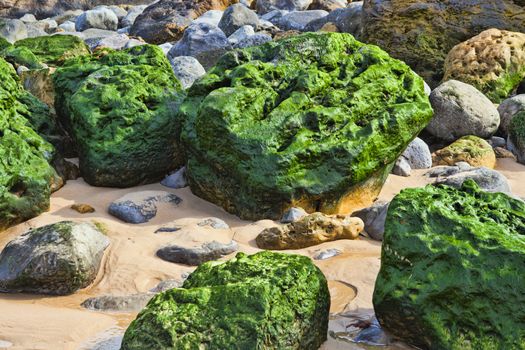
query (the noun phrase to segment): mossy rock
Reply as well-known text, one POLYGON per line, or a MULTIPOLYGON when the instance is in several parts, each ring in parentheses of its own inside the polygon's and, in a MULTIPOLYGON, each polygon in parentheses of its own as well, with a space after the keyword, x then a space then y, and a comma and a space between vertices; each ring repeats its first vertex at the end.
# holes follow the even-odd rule
POLYGON ((330 299, 327 282, 323 274, 308 257, 283 254, 266 251, 249 256, 241 253, 226 263, 211 262, 200 265, 185 281, 182 289, 172 289, 153 298, 126 331, 122 344, 122 350, 146 349, 288 349, 317 350, 326 339, 330 299))
POLYGON ((513 116, 509 129, 509 139, 514 147, 513 151, 516 155, 517 158, 520 163, 525 164, 525 112, 521 112, 513 116))
POLYGON ((28 49, 37 57, 40 62, 54 67, 59 66, 66 60, 70 58, 89 54, 90 52, 88 47, 83 40, 76 36, 70 35, 54 35, 50 36, 43 36, 25 39, 15 42, 14 46, 18 48, 24 48, 28 49))
POLYGON ((310 212, 321 211, 328 214, 349 212, 371 203, 377 196, 390 170, 390 166, 432 117, 432 109, 424 92, 423 81, 405 64, 390 57, 377 47, 360 43, 349 34, 329 33, 307 33, 258 46, 229 52, 202 78, 195 82, 180 110, 185 122, 182 138, 187 154, 187 174, 192 192, 245 219, 279 218, 289 207, 298 206, 310 212))
POLYGON ((381 259, 381 268, 376 282, 373 300, 375 312, 382 326, 394 335, 417 347, 424 349, 474 350, 483 349, 525 349, 525 280, 522 276, 525 268, 525 202, 510 197, 502 193, 483 192, 472 180, 467 180, 459 190, 442 185, 403 190, 390 204, 386 220, 381 259))
POLYGON ((176 112, 183 96, 181 84, 174 75, 167 59, 160 48, 155 46, 145 45, 121 51, 103 50, 94 55, 82 56, 68 60, 53 74, 56 94, 55 105, 62 124, 66 125, 78 148, 82 176, 89 184, 97 186, 126 187, 158 181, 171 170, 180 167, 183 163, 176 136, 180 127, 176 112))
POLYGON ((24 66, 30 69, 39 69, 43 68, 37 57, 27 48, 23 47, 8 46, 1 50, 0 51, 0 57, 4 58, 8 62, 16 67, 20 66, 24 66))
POLYGON ((32 110, 18 100, 25 94, 19 84, 13 67, 0 57, 0 79, 2 83, 0 87, 0 230, 38 215, 48 209, 51 186, 57 175, 49 163, 54 155, 54 148, 34 131, 25 116, 32 114, 32 110))
POLYGON ((442 165, 447 166, 452 166, 459 162, 465 162, 474 167, 486 167, 494 170, 496 163, 496 155, 491 145, 485 140, 476 136, 470 135, 462 137, 453 143, 446 147, 433 153, 433 166, 438 166, 442 165))

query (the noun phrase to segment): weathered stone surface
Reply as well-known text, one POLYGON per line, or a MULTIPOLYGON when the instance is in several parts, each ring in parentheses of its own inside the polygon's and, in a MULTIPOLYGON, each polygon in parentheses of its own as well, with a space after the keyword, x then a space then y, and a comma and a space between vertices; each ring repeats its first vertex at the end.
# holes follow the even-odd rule
POLYGON ((379 201, 370 207, 352 213, 352 216, 357 217, 363 220, 364 224, 364 230, 368 235, 372 239, 381 241, 383 238, 385 226, 385 222, 389 205, 389 202, 379 201))
POLYGON ((324 10, 330 12, 335 11, 333 10, 344 8, 348 5, 348 1, 346 0, 313 0, 311 4, 308 9, 311 10, 324 10))
POLYGON ((220 28, 204 23, 196 23, 189 26, 185 31, 183 36, 180 41, 177 42, 169 52, 169 57, 186 56, 191 56, 196 58, 202 65, 206 69, 214 65, 218 60, 226 51, 231 49, 231 46, 226 36, 220 28))
POLYGON ((198 348, 205 347, 221 349, 252 349, 261 348, 317 350, 326 339, 330 298, 326 280, 322 273, 307 257, 269 252, 263 252, 250 256, 240 253, 233 259, 224 263, 211 262, 200 265, 185 281, 182 289, 172 289, 155 297, 130 325, 125 334, 122 344, 122 350, 130 350, 151 348, 153 343, 156 348, 198 348))
POLYGON ((130 34, 134 36, 139 36, 149 43, 158 44, 179 40, 182 37, 186 27, 190 25, 192 21, 209 10, 224 10, 229 6, 237 2, 237 0, 201 0, 197 1, 189 0, 160 0, 146 8, 141 15, 137 17, 131 29, 130 34))
POLYGON ((143 12, 147 7, 147 5, 137 5, 139 6, 135 6, 128 10, 127 14, 126 15, 120 22, 122 27, 131 27, 134 23, 136 19, 139 15, 143 13, 143 12))
POLYGON ((79 213, 84 214, 91 213, 95 212, 95 210, 91 205, 87 204, 78 203, 72 205, 71 208, 79 213))
POLYGON ((118 17, 113 11, 106 7, 102 7, 86 11, 77 18, 75 24, 77 31, 81 32, 91 28, 116 31, 118 27, 118 17))
POLYGON ((394 162, 432 115, 422 80, 401 62, 391 59, 377 47, 363 45, 347 34, 325 33, 309 33, 226 54, 212 70, 192 86, 180 111, 186 121, 182 137, 188 156, 187 173, 192 192, 244 218, 256 219, 267 218, 279 219, 288 208, 299 205, 309 212, 320 211, 330 214, 352 212, 357 205, 366 205, 375 199, 394 162))
POLYGON ((433 90, 430 96, 430 101, 434 110, 434 116, 428 125, 427 130, 432 134, 437 137, 447 141, 454 141, 463 136, 473 135, 483 138, 490 138, 498 129, 500 120, 498 111, 491 101, 473 86, 454 80, 449 80, 433 90))
POLYGON ((16 19, 6 19, 0 18, 0 38, 5 38, 8 42, 13 43, 19 40, 25 39, 28 35, 27 28, 24 22, 16 19))
POLYGON ((56 174, 50 164, 54 156, 54 147, 35 132, 30 120, 50 120, 49 111, 44 109, 41 102, 30 96, 22 90, 13 67, 0 57, 0 121, 0 231, 10 226, 36 216, 45 211, 49 208, 49 198, 56 174))
POLYGON ((382 247, 381 268, 376 282, 373 301, 376 315, 382 326, 394 335, 421 349, 521 349, 525 343, 525 295, 521 291, 525 290, 525 280, 519 278, 525 266, 525 203, 500 193, 495 194, 482 191, 472 182, 467 182, 460 189, 430 186, 423 188, 403 190, 390 204, 382 247))
POLYGON ((278 250, 293 249, 299 249, 308 247, 331 241, 342 239, 354 239, 358 237, 359 233, 363 231, 364 225, 363 221, 359 218, 355 218, 341 215, 335 216, 328 216, 321 213, 313 213, 298 220, 283 226, 272 227, 264 230, 257 236, 256 241, 259 248, 264 249, 278 250))
POLYGON ((174 206, 179 205, 183 200, 174 194, 162 191, 143 191, 128 194, 118 199, 111 203, 108 209, 109 213, 125 222, 135 224, 144 223, 150 221, 157 213, 158 205, 162 203, 168 203, 174 206))
POLYGON ((358 2, 353 2, 348 4, 347 7, 331 11, 328 15, 308 23, 304 29, 304 31, 320 31, 326 23, 331 23, 335 24, 339 32, 349 33, 360 39, 362 28, 362 1, 358 2))
POLYGON ((459 162, 465 162, 474 167, 486 167, 494 170, 496 163, 496 157, 493 148, 487 141, 475 136, 464 136, 448 146, 433 153, 433 166, 446 165, 452 166, 459 162))
POLYGON ((179 263, 192 266, 197 266, 209 261, 217 260, 238 250, 238 245, 234 240, 226 244, 215 241, 205 243, 198 247, 185 247, 177 245, 169 245, 162 248, 157 251, 157 256, 164 260, 175 263, 179 263))
POLYGON ((161 181, 161 185, 171 188, 177 189, 186 187, 188 186, 185 173, 185 167, 182 167, 182 168, 178 170, 174 173, 167 176, 161 181))
POLYGON ((408 177, 411 175, 411 167, 407 159, 402 156, 397 159, 397 160, 392 170, 392 173, 399 176, 408 177))
POLYGON ((336 249, 329 249, 320 252, 313 257, 315 261, 316 260, 324 260, 340 255, 342 252, 340 250, 336 249))
POLYGON ((193 85, 194 81, 198 79, 203 76, 206 72, 202 65, 200 63, 195 57, 187 56, 179 56, 175 57, 170 57, 170 62, 174 73, 181 83, 183 88, 186 89, 193 85))
POLYGON ((458 80, 474 86, 488 97, 492 102, 499 103, 505 99, 518 88, 521 81, 525 79, 525 34, 495 29, 489 29, 470 39, 455 46, 448 54, 445 61, 443 80, 458 80))
POLYGON ((182 87, 173 73, 169 62, 159 47, 148 45, 143 45, 120 51, 107 50, 102 53, 75 58, 67 61, 54 75, 57 112, 63 124, 67 126, 78 148, 81 173, 87 183, 95 186, 124 187, 160 181, 169 171, 182 166, 182 156, 174 135, 180 127, 178 119, 174 116, 182 95, 182 87))
POLYGON ((301 208, 294 207, 289 209, 283 214, 283 215, 280 221, 282 223, 291 223, 297 221, 301 219, 308 214, 305 210, 301 208))
POLYGON ((233 45, 233 47, 238 49, 242 49, 254 46, 258 46, 263 44, 272 40, 272 37, 269 35, 261 33, 254 33, 256 34, 246 37, 233 45))
POLYGON ((128 312, 137 312, 143 309, 147 304, 155 295, 154 293, 137 293, 139 294, 125 295, 107 295, 96 297, 88 298, 81 304, 84 308, 97 311, 128 312))
POLYGON ((521 112, 525 112, 525 94, 520 94, 505 100, 498 106, 498 111, 500 115, 500 125, 499 129, 504 136, 508 136, 509 128, 511 122, 513 118, 517 113, 521 112))
POLYGON ((245 25, 250 25, 256 29, 258 25, 259 20, 257 15, 254 11, 239 3, 230 6, 225 10, 221 19, 218 26, 228 37, 232 34, 238 29, 245 25))
POLYGON ((93 225, 86 223, 76 223, 68 221, 64 221, 31 230, 14 240, 8 243, 0 255, 0 292, 18 292, 63 295, 72 293, 91 284, 97 275, 104 251, 110 243, 109 239, 105 236, 93 225))
POLYGON ((364 4, 363 25, 363 40, 369 43, 376 44, 388 52, 394 57, 404 61, 414 69, 433 88, 437 86, 442 79, 445 57, 454 46, 478 34, 485 29, 496 28, 519 32, 525 32, 525 4, 520 0, 365 0, 364 4))
POLYGON ((460 188, 466 180, 472 180, 482 189, 489 192, 499 192, 510 193, 510 187, 506 178, 502 174, 497 171, 482 167, 476 168, 471 167, 466 163, 460 163, 455 166, 442 167, 436 168, 426 174, 431 178, 435 178, 435 184, 442 184, 456 188, 460 188))
POLYGON ((401 157, 405 158, 409 165, 411 169, 426 169, 432 167, 432 156, 429 147, 423 140, 419 138, 415 138, 408 146, 403 153, 401 157))
POLYGON ((509 139, 512 145, 513 146, 509 147, 516 156, 520 163, 525 164, 525 111, 517 114, 513 117, 509 127, 509 139))
POLYGON ((306 10, 311 4, 313 0, 256 0, 256 9, 258 14, 262 15, 267 13, 273 10, 301 11, 306 10))
POLYGON ((321 10, 309 10, 307 11, 296 11, 288 13, 284 15, 277 20, 272 22, 281 29, 286 31, 289 30, 305 31, 305 27, 311 22, 327 16, 328 12, 321 10))

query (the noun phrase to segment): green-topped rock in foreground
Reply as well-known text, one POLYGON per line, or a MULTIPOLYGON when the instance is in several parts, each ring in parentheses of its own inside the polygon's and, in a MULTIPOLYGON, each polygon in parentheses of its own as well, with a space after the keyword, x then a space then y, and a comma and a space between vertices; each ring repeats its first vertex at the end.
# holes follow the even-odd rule
POLYGON ((0 231, 10 226, 36 216, 48 209, 51 187, 56 180, 56 173, 49 163, 54 156, 54 148, 33 130, 26 116, 31 116, 34 109, 20 102, 25 93, 19 84, 13 67, 0 57, 0 120, 0 231))
POLYGON ((173 289, 155 296, 127 329, 122 344, 122 350, 163 349, 288 349, 317 350, 326 339, 330 298, 326 278, 308 257, 264 251, 250 256, 240 253, 228 262, 210 262, 200 265, 185 281, 182 289, 173 289))
POLYGON ((25 39, 15 42, 14 46, 18 48, 25 48, 30 50, 38 59, 41 63, 45 63, 49 66, 59 66, 66 60, 70 58, 89 54, 90 52, 88 46, 79 37, 71 35, 54 35, 50 36, 43 36, 25 39))
POLYGON ((180 127, 175 114, 182 96, 182 86, 172 72, 170 64, 160 48, 148 44, 121 51, 104 50, 94 55, 82 56, 68 60, 54 74, 55 92, 56 90, 55 106, 63 124, 67 126, 78 148, 82 176, 89 184, 97 186, 126 187, 158 181, 170 171, 182 165, 182 158, 175 135, 180 127))
POLYGON ((381 268, 376 282, 373 301, 376 314, 382 326, 393 334, 422 349, 476 350, 481 349, 525 349, 525 279, 522 274, 525 269, 525 202, 500 193, 490 193, 480 190, 472 180, 467 180, 461 189, 441 186, 403 190, 390 204, 386 221, 381 260, 381 268))
POLYGON ((187 151, 187 174, 192 192, 245 219, 279 218, 290 207, 301 207, 309 212, 320 211, 328 214, 347 213, 371 203, 377 196, 395 160, 432 117, 432 109, 424 92, 423 81, 405 64, 390 57, 377 47, 359 43, 350 34, 328 33, 308 33, 254 47, 232 51, 224 55, 216 66, 193 85, 181 109, 185 122, 182 139, 187 151))

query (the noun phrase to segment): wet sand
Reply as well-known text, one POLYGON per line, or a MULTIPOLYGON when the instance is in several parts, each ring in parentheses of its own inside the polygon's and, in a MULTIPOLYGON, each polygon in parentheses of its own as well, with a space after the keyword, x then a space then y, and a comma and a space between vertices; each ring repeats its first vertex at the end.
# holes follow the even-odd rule
MULTIPOLYGON (((228 243, 233 238, 239 243, 239 250, 248 253, 259 251, 254 242, 256 236, 263 228, 276 224, 268 219, 254 223, 240 220, 217 207, 194 196, 188 188, 177 190, 170 189, 157 184, 125 189, 97 188, 88 185, 81 180, 69 181, 66 186, 52 195, 50 211, 0 234, 0 250, 8 242, 29 229, 64 220, 95 221, 103 224, 111 241, 97 279, 93 285, 70 296, 59 297, 0 294, 0 349, 100 349, 109 350, 118 348, 119 337, 136 314, 93 312, 79 306, 86 298, 103 295, 127 295, 150 290, 163 280, 174 279, 181 280, 181 275, 191 272, 195 268, 167 262, 155 257, 156 250, 169 243, 195 245, 212 240, 228 243), (172 192, 184 200, 176 209, 169 204, 162 205, 154 219, 147 223, 138 225, 125 224, 107 213, 108 205, 125 194, 149 190, 172 192), (216 216, 229 224, 230 230, 222 229, 218 230, 195 225, 199 219, 216 216), (74 203, 91 204, 97 211, 90 214, 80 214, 69 208, 74 203), (184 227, 179 231, 168 233, 154 233, 157 228, 175 222, 184 227)), ((332 298, 331 313, 356 313, 362 315, 373 314, 372 295, 376 276, 380 266, 381 243, 361 237, 356 240, 342 240, 304 249, 286 251, 312 257, 324 249, 336 248, 344 253, 336 257, 315 262, 328 278, 332 298)), ((379 198, 388 201, 403 188, 424 186, 428 181, 423 175, 426 170, 414 171, 411 177, 406 178, 390 175, 379 198)), ((498 160, 497 169, 508 178, 514 194, 525 197, 525 167, 508 159, 498 160)), ((329 339, 321 349, 365 349, 361 346, 329 339)), ((330 330, 339 331, 351 321, 335 317, 330 323, 330 330)))

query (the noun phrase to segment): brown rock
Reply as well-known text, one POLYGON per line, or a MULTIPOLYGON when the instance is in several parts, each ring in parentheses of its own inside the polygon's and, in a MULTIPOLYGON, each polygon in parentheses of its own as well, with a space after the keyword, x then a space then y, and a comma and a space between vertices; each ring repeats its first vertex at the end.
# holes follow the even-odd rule
POLYGON ((279 40, 294 36, 301 34, 303 34, 299 31, 295 30, 289 30, 287 31, 282 31, 278 32, 274 35, 273 40, 279 40))
POLYGON ((406 62, 432 87, 436 87, 442 79, 445 57, 454 46, 474 36, 487 29, 494 28, 520 32, 525 32, 525 2, 521 0, 365 0, 363 7, 363 41, 369 43, 378 45, 393 56, 406 62))
POLYGON ((56 69, 54 68, 45 68, 47 69, 33 70, 29 70, 22 72, 20 78, 23 84, 24 88, 40 100, 50 106, 54 106, 54 102, 55 96, 53 80, 52 75, 56 69))
POLYGON ((287 225, 269 228, 264 230, 257 236, 256 241, 259 248, 276 250, 293 249, 299 249, 316 245, 326 242, 342 239, 354 239, 358 237, 359 233, 363 231, 364 225, 362 219, 342 215, 330 216, 320 213, 313 213, 287 225))
POLYGON ((495 147, 494 150, 497 159, 498 158, 509 158, 514 160, 517 161, 517 159, 515 155, 510 151, 504 148, 500 147, 495 147))
POLYGON ((91 206, 87 204, 73 204, 70 208, 82 214, 91 213, 95 212, 95 209, 91 206))
POLYGON ((443 80, 458 80, 474 86, 485 94, 494 102, 498 103, 508 97, 519 85, 525 77, 525 34, 495 29, 490 29, 452 48, 445 60, 445 68, 443 80))
POLYGON ((209 10, 223 10, 233 4, 238 2, 238 0, 161 0, 145 9, 143 13, 137 17, 130 31, 131 35, 143 38, 147 43, 158 44, 179 40, 182 36, 186 27, 190 24, 192 20, 198 17, 209 10))
POLYGON ((473 167, 486 167, 490 169, 494 169, 496 162, 496 156, 492 147, 487 141, 475 136, 466 136, 459 139, 450 145, 442 149, 437 151, 432 154, 433 166, 447 165, 452 166, 459 162, 466 162, 473 167))
POLYGON ((324 10, 330 12, 336 9, 346 7, 348 3, 347 0, 314 0, 308 9, 311 10, 324 10))

